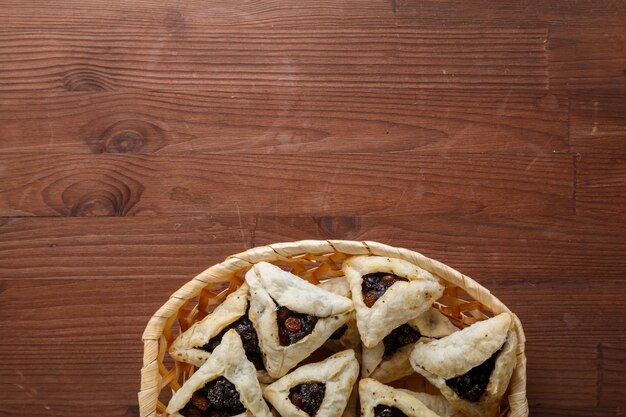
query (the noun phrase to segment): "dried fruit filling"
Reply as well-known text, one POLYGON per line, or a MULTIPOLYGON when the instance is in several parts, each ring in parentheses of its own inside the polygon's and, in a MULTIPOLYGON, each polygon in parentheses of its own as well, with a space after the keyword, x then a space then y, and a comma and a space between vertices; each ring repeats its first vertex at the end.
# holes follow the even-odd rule
POLYGON ((348 328, 348 326, 349 325, 345 324, 334 332, 330 337, 329 339, 333 340, 337 340, 344 336, 348 328))
POLYGON ((403 324, 395 329, 383 339, 384 349, 384 357, 388 357, 402 347, 415 342, 421 338, 420 332, 416 330, 408 324, 403 324))
POLYGON ((394 284, 397 282, 402 281, 408 282, 408 280, 390 273, 379 272, 364 275, 362 278, 362 293, 364 302, 367 307, 372 307, 377 300, 394 284))
POLYGON ((288 346, 299 341, 308 335, 311 334, 318 320, 318 318, 314 316, 295 312, 284 306, 279 306, 277 309, 277 318, 279 333, 279 341, 282 346, 288 346))
POLYGON ((265 369, 262 358, 262 354, 259 345, 258 337, 252 323, 248 318, 247 313, 245 315, 225 328, 217 335, 209 340, 208 343, 198 348, 211 353, 221 342, 223 337, 228 330, 233 329, 240 335, 247 358, 254 364, 257 370, 263 370, 265 369))
POLYGON ((483 363, 473 368, 465 374, 446 380, 446 385, 448 386, 461 398, 471 402, 477 402, 484 393, 485 392, 489 382, 491 374, 494 370, 497 357, 501 350, 499 350, 483 363))
POLYGON ((234 385, 223 376, 209 382, 193 394, 191 399, 183 409, 178 412, 185 417, 228 417, 240 414, 246 411, 245 406, 241 403, 239 394, 234 385))
POLYGON ((375 417, 407 417, 406 414, 397 408, 380 404, 374 407, 374 411, 375 417))
POLYGON ((290 401, 299 409, 307 413, 311 417, 315 416, 319 409, 325 394, 325 383, 312 382, 310 383, 305 383, 297 385, 290 389, 289 396, 290 401))

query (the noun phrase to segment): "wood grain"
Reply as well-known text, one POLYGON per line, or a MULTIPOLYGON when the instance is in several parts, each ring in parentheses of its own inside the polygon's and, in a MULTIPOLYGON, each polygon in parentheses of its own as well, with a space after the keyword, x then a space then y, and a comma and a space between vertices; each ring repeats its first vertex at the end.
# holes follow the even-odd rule
POLYGON ((626 409, 625 328, 626 254, 626 76, 626 4, 625 0, 493 1, 405 0, 296 2, 289 0, 230 2, 135 0, 3 0, 0 12, 0 359, 0 416, 80 416, 89 415, 138 416, 137 397, 142 351, 140 336, 150 316, 174 290, 203 269, 251 246, 303 238, 375 240, 423 252, 477 279, 520 315, 528 340, 528 395, 532 416, 560 417, 621 416, 626 409))
POLYGON ((622 255, 626 250, 626 225, 617 225, 615 221, 598 218, 567 216, 520 216, 516 214, 497 216, 479 214, 462 216, 436 215, 413 216, 357 217, 325 216, 309 219, 262 216, 258 218, 253 237, 253 245, 262 245, 277 241, 286 241, 310 238, 327 239, 374 240, 400 247, 406 247, 443 262, 479 280, 519 279, 552 278, 573 279, 581 276, 623 278, 626 267, 626 258, 622 255))
POLYGON ((317 215, 429 214, 467 212, 570 213, 569 203, 572 190, 572 161, 568 155, 534 156, 501 156, 481 155, 436 157, 438 156, 366 155, 251 156, 247 155, 161 156, 78 155, 16 156, 0 158, 0 215, 77 216, 113 216, 157 214, 199 214, 209 212, 217 214, 265 214, 282 215, 295 213, 317 215), (381 187, 380 178, 385 178, 386 187, 381 187))
POLYGON ((75 278, 80 279, 99 278, 138 280, 165 278, 186 281, 204 269, 250 247, 274 242, 307 239, 329 239, 374 240, 418 251, 445 263, 476 279, 496 284, 498 280, 528 280, 527 285, 538 279, 573 279, 598 276, 608 279, 624 279, 626 243, 626 225, 607 220, 591 218, 566 217, 492 216, 479 214, 470 216, 405 216, 349 217, 343 216, 299 217, 249 216, 98 218, 25 218, 0 220, 0 270, 4 278, 23 280, 75 278))
POLYGON ((0 15, 6 27, 20 29, 67 29, 81 26, 114 30, 134 25, 146 30, 166 21, 171 31, 188 23, 224 26, 244 24, 248 26, 290 28, 313 26, 336 26, 352 24, 373 28, 386 27, 400 23, 409 23, 416 26, 430 23, 439 25, 454 24, 475 27, 514 27, 518 25, 538 26, 547 24, 585 28, 590 27, 622 26, 626 3, 622 0, 608 1, 586 0, 564 0, 557 2, 547 2, 540 0, 526 0, 522 2, 511 0, 486 2, 479 0, 467 0, 461 3, 447 0, 406 0, 367 2, 356 0, 345 0, 340 3, 330 0, 320 0, 314 3, 299 3, 295 8, 292 0, 256 0, 236 4, 203 2, 196 0, 172 4, 154 0, 91 0, 87 3, 79 0, 70 0, 46 8, 47 1, 41 0, 25 3, 19 0, 5 0, 0 15))
POLYGON ((410 90, 379 92, 367 89, 341 89, 275 88, 271 95, 263 88, 238 89, 221 87, 215 90, 192 93, 165 92, 35 93, 26 98, 21 94, 7 94, 0 104, 0 147, 0 153, 23 152, 47 154, 56 153, 74 153, 181 154, 186 152, 267 153, 320 152, 326 153, 407 152, 433 152, 548 153, 568 151, 568 101, 566 96, 533 92, 469 92, 461 90, 410 90))
POLYGON ((50 29, 44 34, 3 29, 0 59, 5 63, 0 70, 0 91, 44 90, 49 91, 95 91, 125 89, 177 90, 192 91, 224 85, 236 86, 242 89, 254 86, 365 87, 382 89, 459 87, 475 90, 545 89, 548 84, 546 53, 546 28, 522 28, 417 27, 401 25, 379 29, 345 25, 340 28, 317 26, 286 28, 243 24, 232 26, 187 23, 179 12, 172 26, 167 19, 148 29, 134 26, 112 33, 110 28, 79 27, 71 30, 50 29))
POLYGON ((597 91, 572 94, 570 102, 570 137, 571 151, 585 155, 594 153, 615 155, 626 153, 626 96, 618 91, 605 92, 597 91))
POLYGON ((177 282, 186 281, 208 267, 222 261, 231 254, 241 252, 249 248, 254 221, 250 216, 235 216, 178 217, 98 218, 83 219, 79 218, 24 218, 0 220, 0 270, 4 278, 21 280, 74 278, 85 279, 109 278, 119 280, 143 280, 155 278, 170 278, 177 282))
POLYGON ((469 24, 476 26, 497 24, 510 26, 522 24, 531 25, 539 25, 548 23, 552 26, 564 26, 584 28, 591 26, 595 27, 622 26, 626 3, 622 0, 614 1, 580 0, 562 0, 554 2, 548 2, 540 0, 526 0, 522 2, 511 0, 488 2, 477 0, 468 0, 461 2, 430 0, 396 0, 396 16, 419 23, 424 20, 437 21, 443 24, 451 22, 469 24))
POLYGON ((626 155, 622 154, 614 155, 581 155, 576 158, 577 162, 576 211, 582 214, 593 215, 603 214, 610 216, 626 217, 626 195, 625 191, 626 177, 626 155))
MULTIPOLYGON (((141 359, 141 347, 135 335, 141 333, 145 319, 183 281, 169 278, 144 279, 139 287, 133 280, 111 279, 5 280, 0 300, 1 317, 12 317, 0 323, 0 333, 13 335, 11 341, 3 343, 2 352, 7 365, 0 368, 0 379, 7 382, 4 394, 10 399, 0 407, 7 414, 14 404, 23 412, 31 411, 38 405, 43 413, 76 416, 97 405, 116 413, 132 412, 137 375, 141 359), (20 355, 10 354, 17 346, 21 349, 20 355), (82 398, 80 402, 73 402, 72 398, 82 398)), ((532 286, 520 286, 516 280, 498 280, 493 282, 492 291, 519 314, 527 329, 530 387, 529 397, 532 409, 540 415, 554 413, 566 400, 575 408, 609 407, 594 389, 598 375, 596 368, 611 366, 615 347, 625 342, 626 326, 622 321, 609 319, 626 310, 626 305, 621 295, 626 289, 626 280, 607 280, 600 286, 590 285, 588 279, 575 280, 564 280, 557 286, 552 279, 538 281, 532 286), (597 343, 605 344, 602 357, 598 358, 597 343), (567 303, 576 303, 577 308, 574 314, 567 303), (563 293, 576 295, 563 300, 563 293), (531 306, 525 301, 530 297, 534 300, 531 306)), ((624 389, 624 380, 613 380, 615 390, 624 389)))
MULTIPOLYGON (((580 28, 566 26, 560 27, 554 27, 550 28, 549 55, 550 84, 553 89, 560 91, 595 90, 613 92, 620 91, 623 95, 626 90, 626 52, 626 27, 622 24, 615 27, 611 26, 601 25, 581 31, 580 28)), ((621 10, 622 23, 626 17, 625 9, 621 10)))

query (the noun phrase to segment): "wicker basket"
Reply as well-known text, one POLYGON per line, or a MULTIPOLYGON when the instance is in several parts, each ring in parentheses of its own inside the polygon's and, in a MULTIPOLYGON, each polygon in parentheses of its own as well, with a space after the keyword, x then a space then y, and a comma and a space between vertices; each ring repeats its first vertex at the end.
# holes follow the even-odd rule
MULTIPOLYGON (((193 367, 184 363, 175 362, 166 354, 178 331, 184 331, 193 323, 203 318, 243 282, 243 276, 252 264, 262 261, 270 262, 290 270, 295 274, 316 284, 325 279, 344 275, 341 271, 342 261, 352 255, 377 255, 403 259, 421 267, 440 277, 446 288, 443 297, 434 305, 460 327, 467 326, 477 321, 502 312, 512 312, 486 289, 468 277, 449 267, 416 252, 369 241, 307 240, 295 242, 279 243, 253 248, 242 253, 230 256, 223 262, 209 268, 181 287, 151 318, 143 334, 144 352, 141 374, 141 387, 138 397, 141 417, 166 416, 165 410, 168 399, 193 372, 193 367)), ((526 396, 526 358, 524 353, 525 337, 519 320, 513 313, 519 342, 517 352, 517 364, 510 383, 508 399, 501 408, 501 416, 516 417, 525 417, 529 414, 526 396)))

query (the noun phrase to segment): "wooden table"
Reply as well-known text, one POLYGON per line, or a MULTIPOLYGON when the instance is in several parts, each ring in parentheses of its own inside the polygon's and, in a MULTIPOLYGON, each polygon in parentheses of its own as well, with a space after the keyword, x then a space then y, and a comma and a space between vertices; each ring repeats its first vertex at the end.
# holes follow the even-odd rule
POLYGON ((270 242, 310 238, 369 239, 413 249, 451 265, 481 282, 519 314, 527 334, 529 397, 532 416, 619 416, 626 412, 626 30, 626 3, 622 0, 543 1, 356 0, 300 2, 284 0, 233 2, 132 0, 48 1, 3 0, 0 12, 0 416, 137 416, 137 397, 142 351, 141 334, 148 319, 172 292, 196 274, 230 254, 270 242))

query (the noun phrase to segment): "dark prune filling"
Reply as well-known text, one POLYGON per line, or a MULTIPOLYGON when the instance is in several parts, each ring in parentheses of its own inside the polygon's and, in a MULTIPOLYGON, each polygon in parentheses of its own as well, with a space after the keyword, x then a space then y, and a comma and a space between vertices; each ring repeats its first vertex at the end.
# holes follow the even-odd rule
POLYGON ((380 404, 374 407, 374 411, 375 417, 407 417, 406 414, 397 408, 380 404))
POLYGON ((329 339, 334 340, 340 339, 346 332, 348 328, 348 326, 349 325, 345 324, 334 332, 330 337, 329 339))
POLYGON ((501 350, 499 350, 483 363, 473 368, 466 373, 462 375, 446 380, 446 385, 452 389, 460 398, 472 402, 478 402, 488 386, 491 374, 494 370, 497 357, 501 350))
POLYGON ((222 330, 219 334, 212 338, 204 345, 198 348, 211 353, 221 342, 223 337, 228 330, 233 329, 240 335, 247 358, 252 362, 257 370, 264 370, 265 368, 263 362, 261 350, 259 346, 258 336, 253 326, 246 313, 245 315, 222 330))
POLYGON ((364 302, 367 307, 372 307, 375 302, 394 284, 399 281, 409 281, 406 279, 389 273, 379 272, 364 275, 362 278, 362 293, 364 302))
POLYGON ((420 332, 416 330, 408 324, 403 324, 395 329, 383 339, 384 349, 384 357, 388 357, 402 347, 415 342, 421 338, 420 332))
POLYGON ((289 400, 299 409, 307 413, 311 417, 316 415, 323 400, 325 393, 325 383, 313 382, 309 383, 305 383, 297 385, 289 390, 289 400))
POLYGON ((224 377, 220 377, 208 383, 193 394, 191 399, 179 413, 186 417, 228 417, 240 414, 246 411, 245 406, 241 403, 239 394, 234 385, 224 377))
POLYGON ((308 335, 311 334, 318 320, 318 317, 310 315, 295 312, 284 306, 277 306, 277 320, 279 332, 279 341, 282 346, 288 346, 299 341, 308 335))

